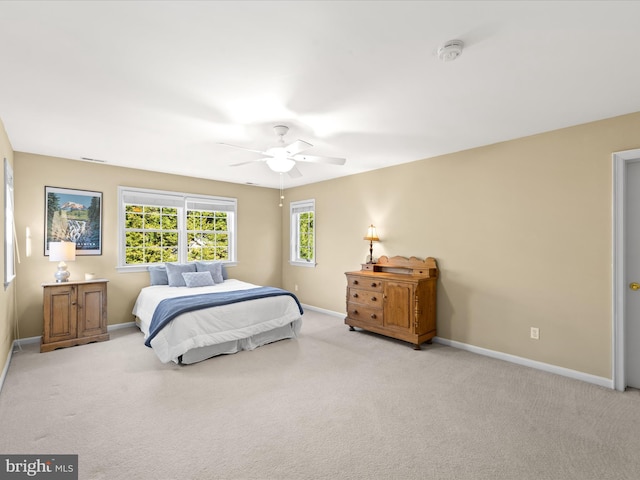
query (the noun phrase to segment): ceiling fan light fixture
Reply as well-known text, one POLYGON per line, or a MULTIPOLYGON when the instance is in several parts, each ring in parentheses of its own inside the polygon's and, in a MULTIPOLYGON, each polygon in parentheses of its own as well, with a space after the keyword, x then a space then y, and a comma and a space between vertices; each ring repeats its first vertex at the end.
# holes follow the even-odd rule
MULTIPOLYGON (((265 162, 270 169, 279 174, 287 173, 294 179, 303 175, 296 167, 296 162, 324 163, 338 165, 344 165, 346 159, 342 158, 307 155, 302 155, 301 153, 312 147, 311 143, 299 139, 290 144, 286 144, 283 137, 290 129, 284 125, 275 125, 274 130, 279 137, 277 144, 269 148, 264 151, 223 143, 222 144, 230 147, 243 149, 251 152, 260 154, 264 157, 253 161, 265 162)), ((237 166, 253 162, 240 162, 230 166, 237 166)))
POLYGON ((266 160, 268 167, 273 171, 279 173, 286 173, 290 171, 295 165, 295 161, 287 158, 279 157, 274 157, 266 160))

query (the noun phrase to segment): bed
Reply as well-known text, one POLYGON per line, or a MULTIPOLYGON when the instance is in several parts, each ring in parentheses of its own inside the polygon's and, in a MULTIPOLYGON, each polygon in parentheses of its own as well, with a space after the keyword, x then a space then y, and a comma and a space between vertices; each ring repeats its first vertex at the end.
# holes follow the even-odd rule
POLYGON ((209 284, 202 286, 173 286, 166 284, 152 285, 142 288, 137 298, 132 312, 136 319, 136 323, 144 335, 145 345, 151 347, 162 363, 192 364, 218 355, 235 353, 244 350, 252 350, 263 345, 285 339, 297 338, 301 328, 303 310, 296 296, 288 291, 271 287, 264 287, 234 279, 221 279, 219 283, 209 284))

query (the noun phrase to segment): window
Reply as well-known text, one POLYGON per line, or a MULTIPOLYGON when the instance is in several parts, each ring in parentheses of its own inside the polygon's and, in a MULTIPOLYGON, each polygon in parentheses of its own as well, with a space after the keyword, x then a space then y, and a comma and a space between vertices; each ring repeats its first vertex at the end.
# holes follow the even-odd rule
POLYGON ((15 268, 14 249, 15 232, 14 231, 14 193, 13 170, 8 160, 4 157, 4 181, 5 187, 4 191, 5 213, 5 238, 4 244, 5 258, 4 287, 7 288, 16 276, 15 268))
POLYGON ((138 270, 150 264, 169 262, 183 262, 199 260, 219 260, 231 263, 236 262, 235 249, 235 235, 237 200, 231 198, 194 195, 123 187, 119 187, 119 268, 130 270, 138 270))
POLYGON ((293 265, 314 267, 316 265, 315 260, 315 200, 304 200, 306 201, 293 202, 290 204, 291 222, 291 243, 290 263, 293 265))
POLYGON ((231 234, 230 222, 235 210, 235 203, 232 211, 221 204, 211 203, 201 199, 197 200, 187 200, 187 228, 188 260, 229 260, 230 245, 229 241, 231 234))

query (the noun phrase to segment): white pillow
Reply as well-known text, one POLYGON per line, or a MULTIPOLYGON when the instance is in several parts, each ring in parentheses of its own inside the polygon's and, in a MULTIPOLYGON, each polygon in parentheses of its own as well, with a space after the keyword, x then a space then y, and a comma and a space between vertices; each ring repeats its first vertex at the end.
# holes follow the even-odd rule
POLYGON ((182 273, 187 288, 209 286, 214 285, 213 277, 211 276, 210 272, 186 272, 182 273))

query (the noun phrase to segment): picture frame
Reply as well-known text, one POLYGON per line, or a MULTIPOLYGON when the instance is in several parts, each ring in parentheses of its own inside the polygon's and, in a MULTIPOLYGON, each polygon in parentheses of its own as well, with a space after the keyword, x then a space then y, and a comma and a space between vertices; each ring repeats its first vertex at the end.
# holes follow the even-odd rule
POLYGON ((76 255, 102 255, 102 192, 57 187, 45 186, 45 220, 44 251, 45 256, 49 255, 49 242, 71 241, 76 243, 76 255))

